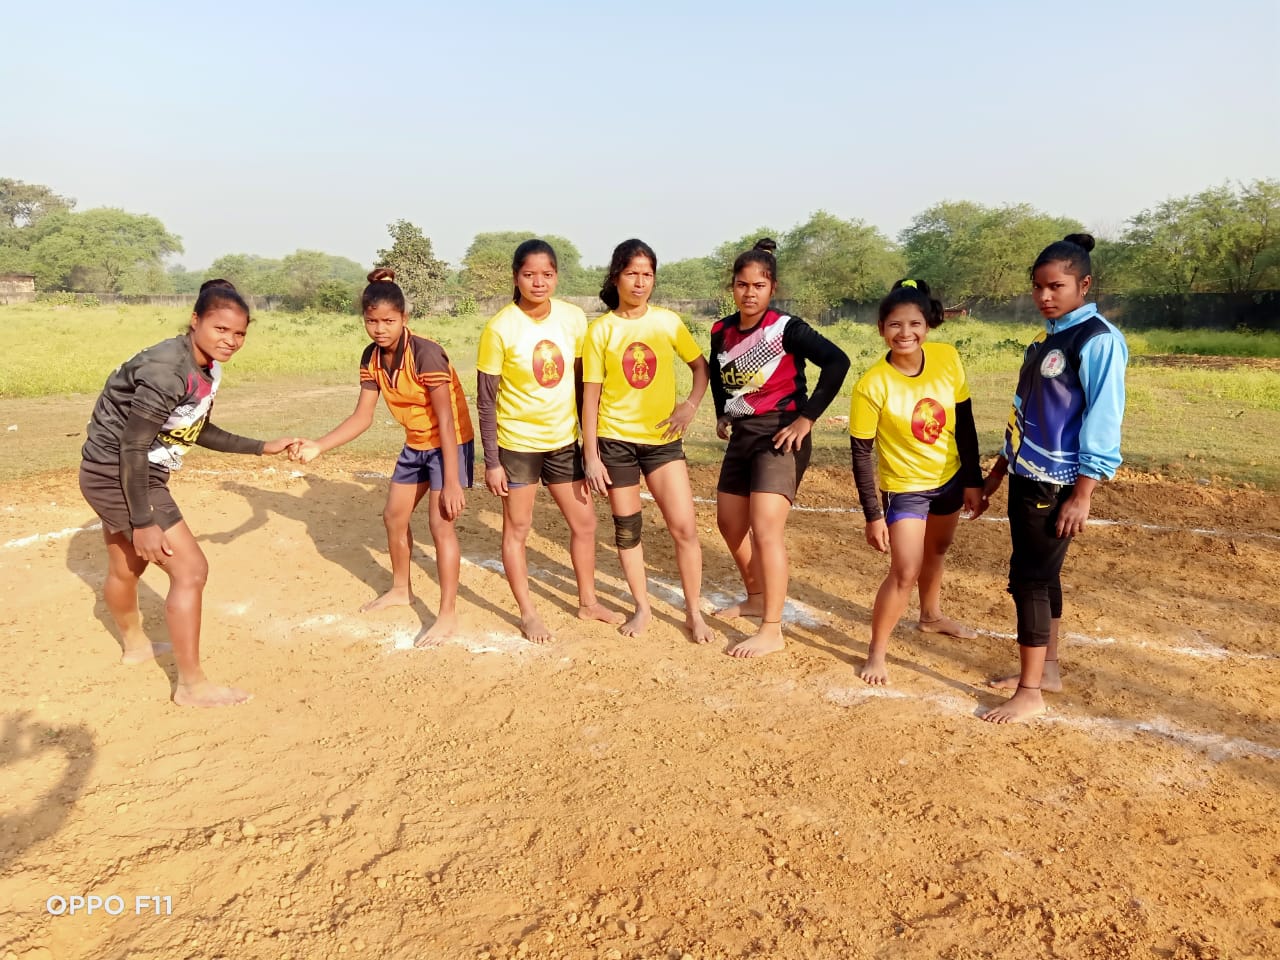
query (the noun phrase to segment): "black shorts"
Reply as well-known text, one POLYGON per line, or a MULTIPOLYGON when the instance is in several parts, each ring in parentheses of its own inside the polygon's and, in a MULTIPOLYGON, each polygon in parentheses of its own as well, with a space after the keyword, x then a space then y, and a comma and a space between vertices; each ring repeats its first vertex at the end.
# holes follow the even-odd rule
POLYGON ((647 478, 653 471, 669 463, 686 459, 681 438, 662 444, 643 444, 600 437, 598 444, 599 455, 609 474, 611 487, 628 487, 638 485, 642 474, 647 478))
POLYGON ((812 435, 806 435, 798 452, 785 451, 775 448, 773 438, 776 433, 798 417, 798 412, 791 411, 736 419, 732 422, 730 439, 722 463, 717 490, 727 494, 746 497, 755 492, 778 493, 794 501, 799 484, 810 461, 812 450, 812 435))
POLYGON ((506 472, 509 486, 524 486, 540 482, 545 485, 581 481, 585 476, 580 446, 574 443, 555 450, 542 452, 521 452, 499 447, 499 462, 506 472))
MULTIPOLYGON (((107 465, 82 460, 79 476, 79 486, 84 498, 101 519, 107 532, 132 534, 132 525, 117 465, 107 465)), ((148 474, 148 498, 153 510, 153 518, 163 531, 182 522, 183 517, 168 488, 169 471, 154 464, 150 464, 148 474)))

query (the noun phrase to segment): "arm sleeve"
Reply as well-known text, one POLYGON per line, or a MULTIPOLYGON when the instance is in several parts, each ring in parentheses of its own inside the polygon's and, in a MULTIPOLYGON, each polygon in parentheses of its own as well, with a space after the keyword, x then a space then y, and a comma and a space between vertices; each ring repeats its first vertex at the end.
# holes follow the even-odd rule
POLYGON ((798 318, 792 318, 783 334, 783 348, 816 365, 821 369, 818 381, 800 414, 812 421, 816 421, 840 392, 850 366, 850 360, 843 350, 798 318))
POLYGON ((435 341, 415 336, 410 343, 414 352, 413 356, 417 374, 416 379, 419 385, 429 390, 439 386, 450 386, 452 382, 452 371, 449 359, 443 348, 435 341))
POLYGON ((212 450, 225 453, 261 455, 265 445, 265 441, 245 437, 228 432, 210 422, 206 422, 196 440, 196 445, 212 450))
POLYGON ((883 511, 877 487, 877 479, 873 456, 874 440, 855 437, 850 437, 852 468, 859 499, 866 521, 870 522, 884 517, 883 511))
POLYGON ((710 378, 710 387, 712 395, 717 419, 724 415, 728 395, 723 382, 721 369, 718 358, 723 344, 723 331, 718 324, 712 328, 710 340, 710 355, 709 359, 711 367, 710 378))
POLYGON ((501 378, 496 375, 479 371, 477 375, 477 406, 484 459, 486 469, 500 465, 497 438, 496 401, 501 378))
POLYGON ((956 404, 955 409, 956 418, 955 435, 960 462, 960 475, 963 486, 970 488, 983 486, 983 482, 979 446, 971 399, 966 399, 956 404))
POLYGON ((148 494, 148 480, 149 472, 148 451, 164 424, 167 415, 158 417, 135 406, 131 410, 120 439, 119 467, 122 487, 129 514, 131 527, 138 528, 150 526, 155 522, 148 494))
POLYGON ((1127 346, 1121 334, 1108 332, 1091 338, 1082 349, 1079 372, 1086 403, 1079 438, 1079 473, 1097 480, 1110 480, 1121 463, 1121 427, 1125 404, 1125 375, 1128 357, 1127 346))

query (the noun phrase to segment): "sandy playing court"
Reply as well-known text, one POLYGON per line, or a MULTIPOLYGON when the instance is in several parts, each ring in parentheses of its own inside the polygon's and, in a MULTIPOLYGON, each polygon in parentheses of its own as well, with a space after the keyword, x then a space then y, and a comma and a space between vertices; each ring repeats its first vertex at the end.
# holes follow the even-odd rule
MULTIPOLYGON (((518 639, 512 602, 496 561, 499 517, 487 492, 473 490, 462 526, 464 634, 442 649, 412 650, 425 609, 354 612, 390 581, 381 522, 385 461, 324 460, 295 475, 289 464, 204 456, 173 484, 211 562, 203 642, 209 674, 257 694, 245 707, 204 713, 171 706, 172 661, 125 669, 99 599, 105 555, 70 473, 0 488, 0 713, 0 958, 699 958, 1259 958, 1280 956, 1280 659, 1280 497, 1125 476, 1095 498, 1096 525, 1074 546, 1065 571, 1068 692, 1054 697, 1051 717, 1024 727, 993 728, 973 716, 999 699, 982 688, 984 676, 1015 661, 1011 603, 1002 590, 1008 529, 995 519, 963 525, 948 568, 947 611, 987 631, 977 642, 920 636, 903 624, 891 648, 892 687, 875 691, 857 680, 872 596, 888 561, 865 546, 847 471, 813 470, 789 526, 793 566, 788 650, 761 661, 738 661, 684 640, 675 606, 673 556, 655 509, 645 508, 657 620, 642 640, 571 619, 572 581, 560 517, 541 499, 530 557, 541 605, 560 641, 540 649, 518 639), (103 908, 69 914, 72 896, 100 896, 103 908)), ((735 592, 732 570, 706 503, 699 507, 711 602, 735 592)), ((599 530, 601 595, 621 608, 624 591, 605 525, 599 530)), ((147 574, 142 606, 153 638, 163 639, 162 575, 147 574)), ((415 586, 434 604, 433 563, 421 555, 415 586)), ((710 497, 713 468, 697 468, 694 488, 710 497)), ((726 640, 741 636, 747 622, 715 623, 726 640)))

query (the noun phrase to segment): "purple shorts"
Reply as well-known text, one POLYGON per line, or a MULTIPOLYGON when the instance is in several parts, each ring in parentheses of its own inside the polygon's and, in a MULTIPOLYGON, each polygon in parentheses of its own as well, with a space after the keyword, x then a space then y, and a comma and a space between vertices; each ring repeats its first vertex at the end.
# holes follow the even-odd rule
MULTIPOLYGON (((405 446, 398 459, 391 478, 391 483, 408 484, 428 484, 430 490, 439 490, 443 488, 444 477, 442 452, 440 448, 422 450, 405 446)), ((474 484, 474 440, 457 446, 459 478, 462 487, 469 488, 474 484)))
POLYGON ((941 487, 928 490, 893 493, 882 491, 886 523, 890 525, 904 518, 926 519, 931 515, 949 515, 960 510, 964 502, 964 490, 959 471, 941 487))

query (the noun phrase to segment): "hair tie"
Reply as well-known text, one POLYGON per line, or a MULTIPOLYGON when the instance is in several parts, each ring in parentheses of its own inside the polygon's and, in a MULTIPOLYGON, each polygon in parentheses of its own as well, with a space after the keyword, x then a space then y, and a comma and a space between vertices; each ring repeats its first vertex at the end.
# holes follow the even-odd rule
POLYGON ((909 287, 914 289, 918 289, 918 286, 915 280, 911 279, 906 279, 900 282, 900 287, 909 287))

